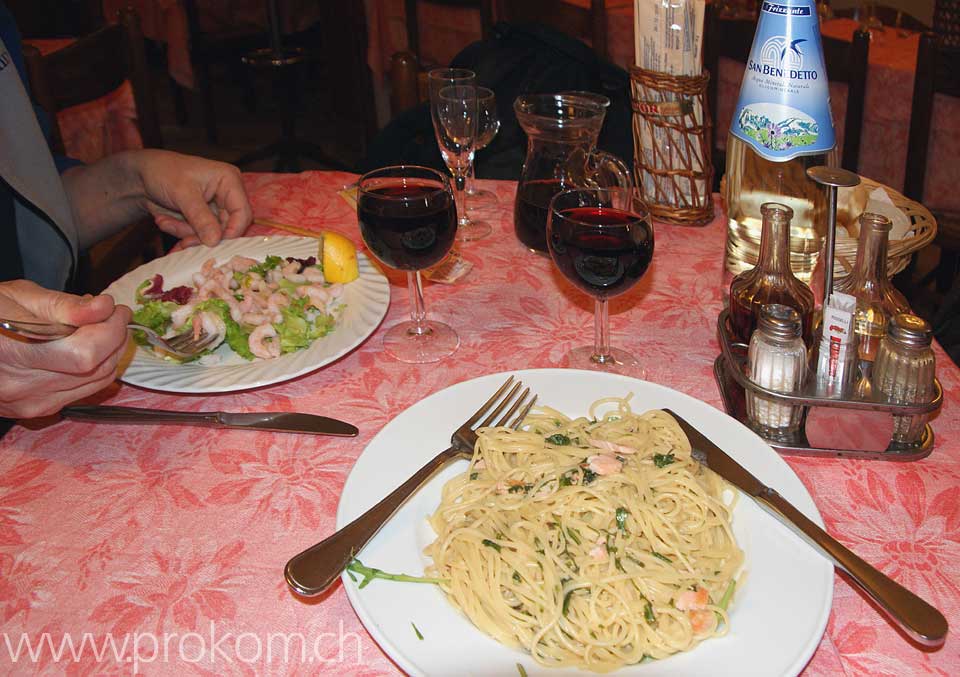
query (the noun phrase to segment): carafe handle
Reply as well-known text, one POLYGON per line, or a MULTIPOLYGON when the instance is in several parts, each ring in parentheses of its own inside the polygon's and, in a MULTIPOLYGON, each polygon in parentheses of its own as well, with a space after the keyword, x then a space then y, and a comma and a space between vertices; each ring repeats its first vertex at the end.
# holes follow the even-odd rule
POLYGON ((613 154, 599 150, 595 150, 586 155, 585 174, 586 188, 620 188, 632 191, 633 187, 632 175, 625 162, 613 154))

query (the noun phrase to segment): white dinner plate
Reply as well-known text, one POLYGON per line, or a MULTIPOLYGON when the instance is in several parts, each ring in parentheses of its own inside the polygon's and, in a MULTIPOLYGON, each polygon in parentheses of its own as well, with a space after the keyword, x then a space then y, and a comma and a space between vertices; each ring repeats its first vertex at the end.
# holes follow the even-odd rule
MULTIPOLYGON (((214 352, 222 358, 219 364, 206 366, 198 363, 180 364, 157 357, 152 351, 142 347, 138 348, 120 378, 127 383, 157 390, 184 393, 228 392, 264 386, 293 378, 317 369, 339 358, 360 344, 377 328, 389 307, 389 285, 387 279, 362 253, 358 253, 360 277, 343 287, 344 309, 331 333, 314 341, 308 348, 283 355, 275 359, 248 361, 236 354, 224 343, 214 352)), ((304 258, 318 255, 318 239, 284 236, 264 236, 225 240, 215 247, 197 246, 162 257, 137 268, 110 285, 106 290, 117 302, 136 308, 135 293, 138 286, 158 273, 162 274, 165 289, 180 285, 190 285, 192 274, 199 271, 203 263, 212 256, 221 264, 236 254, 262 260, 268 255, 289 256, 304 258)))
MULTIPOLYGON (((741 496, 734 511, 733 529, 745 556, 745 577, 731 608, 731 629, 727 636, 705 641, 690 652, 622 669, 619 674, 650 676, 673 675, 760 675, 767 677, 798 674, 813 654, 824 631, 832 605, 833 566, 751 500, 741 496)), ((542 668, 528 654, 502 645, 478 630, 432 585, 375 580, 362 590, 344 574, 342 580, 349 598, 365 627, 389 656, 411 675, 517 675, 519 662, 530 675, 576 674, 573 670, 542 668), (411 624, 415 624, 424 638, 419 640, 411 624)), ((705 403, 669 388, 627 377, 587 371, 546 369, 512 372, 541 397, 539 401, 571 416, 586 415, 589 404, 603 397, 633 395, 633 411, 669 407, 688 420, 765 483, 773 487, 816 523, 823 524, 814 502, 792 470, 764 441, 738 422, 705 403)), ((418 402, 387 424, 361 453, 344 486, 337 514, 337 528, 344 526, 382 498, 449 443, 451 431, 470 416, 506 380, 507 373, 485 376, 451 386, 418 402)), ((443 484, 467 466, 461 460, 438 474, 401 508, 359 555, 363 564, 393 572, 420 574, 430 561, 422 551, 435 537, 426 520, 438 506, 443 484)))

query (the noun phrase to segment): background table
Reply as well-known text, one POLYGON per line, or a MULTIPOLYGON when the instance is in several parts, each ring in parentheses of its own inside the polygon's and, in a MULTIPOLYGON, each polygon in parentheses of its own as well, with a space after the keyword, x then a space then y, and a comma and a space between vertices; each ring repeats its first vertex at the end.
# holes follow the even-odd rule
MULTIPOLYGON (((919 37, 916 33, 902 34, 888 26, 884 31, 875 31, 870 47, 868 76, 859 169, 861 174, 898 190, 903 189, 912 92, 919 37)), ((960 211, 960 192, 955 189, 960 180, 960 102, 956 98, 936 95, 931 132, 936 142, 931 143, 926 175, 925 204, 931 208, 960 211)), ((422 26, 421 49, 426 62, 445 65, 467 45, 481 37, 479 13, 468 8, 440 6, 422 3, 419 14, 422 26)), ((366 0, 369 39, 368 58, 375 86, 381 90, 386 88, 391 55, 406 48, 404 0, 366 0)), ((633 0, 606 0, 606 25, 609 60, 625 69, 634 64, 633 0)), ((722 58, 719 76, 717 143, 723 149, 738 96, 743 66, 722 58)), ((834 83, 830 88, 833 117, 841 146, 846 105, 846 86, 834 83)), ((852 19, 835 19, 823 23, 823 34, 850 40, 858 24, 852 19)), ((564 0, 572 4, 584 5, 588 0, 564 0)))
MULTIPOLYGON (((356 422, 362 433, 352 440, 181 427, 114 426, 64 422, 34 429, 15 427, 0 443, 0 634, 16 648, 23 632, 36 644, 46 632, 57 647, 66 632, 78 646, 85 631, 101 646, 110 632, 118 646, 129 632, 126 657, 132 657, 134 633, 175 634, 166 659, 140 660, 139 670, 148 674, 309 674, 325 668, 329 674, 378 675, 398 672, 362 628, 339 583, 321 599, 305 602, 291 596, 282 578, 283 565, 291 555, 333 531, 339 494, 355 458, 381 427, 408 406, 449 385, 484 374, 519 368, 554 366, 569 348, 592 341, 591 301, 561 278, 546 258, 527 252, 512 234, 513 183, 480 182, 500 197, 501 209, 486 214, 495 227, 492 237, 464 245, 463 254, 476 267, 456 286, 429 285, 426 296, 431 313, 455 325, 463 341, 458 354, 436 365, 405 365, 382 354, 383 329, 404 318, 409 311, 403 276, 389 271, 394 300, 382 327, 356 351, 312 374, 264 389, 219 396, 180 396, 119 386, 107 398, 113 404, 195 410, 296 410, 324 414, 356 422), (256 638, 265 646, 269 633, 302 633, 330 664, 253 660, 256 638), (202 640, 208 650, 195 665, 177 661, 179 637, 185 637, 186 657, 196 658, 202 640), (228 639, 212 654, 211 637, 228 639)), ((847 583, 837 580, 830 623, 805 675, 944 675, 960 673, 960 486, 960 372, 937 350, 946 402, 934 425, 938 443, 929 459, 907 464, 789 457, 790 464, 814 496, 830 531, 856 552, 939 607, 955 628, 943 650, 928 654, 911 646, 847 583)), ((658 226, 654 262, 639 286, 611 303, 612 341, 641 355, 650 379, 721 407, 711 368, 719 349, 713 330, 722 302, 723 217, 703 229, 658 226)), ((333 228, 360 242, 355 213, 335 192, 357 178, 345 173, 306 173, 298 175, 246 175, 246 184, 258 216, 315 229, 333 228)), ((36 666, 23 657, 13 666, 6 644, 0 639, 0 672, 131 672, 108 655, 98 664, 89 649, 75 666, 66 658, 55 666, 47 650, 36 666)), ((150 658, 149 636, 141 642, 140 655, 150 658)))

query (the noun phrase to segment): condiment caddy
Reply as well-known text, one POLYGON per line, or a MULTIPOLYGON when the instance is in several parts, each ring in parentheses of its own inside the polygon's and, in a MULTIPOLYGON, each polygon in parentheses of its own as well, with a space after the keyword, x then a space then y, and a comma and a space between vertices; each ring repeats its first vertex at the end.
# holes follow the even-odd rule
MULTIPOLYGON (((788 294, 786 298, 772 298, 758 313, 758 330, 752 334, 748 348, 742 318, 736 322, 729 309, 720 313, 717 330, 722 353, 715 360, 714 371, 727 413, 751 427, 781 453, 823 456, 844 456, 903 461, 920 459, 931 453, 935 434, 927 421, 942 407, 942 387, 933 375, 933 355, 929 348, 930 332, 928 324, 909 314, 893 315, 886 338, 870 345, 870 354, 859 354, 860 383, 842 390, 818 377, 819 350, 811 349, 811 359, 804 359, 799 324, 808 304, 788 294), (878 368, 886 373, 881 384, 876 377, 878 368)), ((860 181, 856 174, 828 167, 815 167, 806 171, 811 180, 828 187, 829 205, 825 252, 824 308, 833 287, 837 187, 855 185, 860 181)), ((819 346, 820 339, 810 340, 808 328, 804 326, 808 345, 819 346)), ((737 299, 731 286, 731 308, 736 309, 737 299)))

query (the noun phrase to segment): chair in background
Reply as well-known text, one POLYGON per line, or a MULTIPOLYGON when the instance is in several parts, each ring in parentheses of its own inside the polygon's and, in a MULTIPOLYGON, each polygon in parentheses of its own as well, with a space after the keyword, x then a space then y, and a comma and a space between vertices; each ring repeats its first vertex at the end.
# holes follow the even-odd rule
POLYGON ((495 20, 513 23, 522 23, 537 22, 545 24, 571 36, 589 42, 599 58, 608 59, 605 6, 604 0, 589 0, 589 8, 561 0, 496 0, 495 20))
POLYGON ((4 0, 8 8, 16 19, 18 30, 24 39, 37 38, 72 37, 91 33, 103 25, 103 12, 101 0, 4 0))
POLYGON ((589 8, 558 0, 405 0, 410 51, 401 52, 392 56, 391 69, 391 108, 393 115, 409 109, 426 99, 425 71, 432 66, 424 63, 420 51, 417 7, 422 4, 431 4, 464 7, 476 7, 480 12, 481 19, 482 39, 491 37, 493 21, 517 24, 532 23, 542 23, 570 36, 590 43, 598 57, 607 59, 606 18, 603 0, 589 0, 589 8))
MULTIPOLYGON (((858 29, 851 42, 823 36, 822 42, 827 73, 830 81, 847 84, 847 102, 844 120, 843 146, 841 152, 841 165, 852 172, 858 170, 869 54, 869 33, 858 29)), ((712 5, 707 5, 705 19, 704 66, 711 74, 707 95, 707 104, 711 115, 713 134, 711 145, 716 189, 723 174, 725 165, 725 153, 717 148, 717 137, 727 131, 718 129, 718 79, 720 59, 724 57, 745 65, 748 60, 756 28, 756 21, 751 19, 729 19, 720 17, 712 5)))
MULTIPOLYGON (((960 98, 960 72, 956 69, 960 59, 960 48, 942 46, 940 37, 933 33, 924 33, 920 38, 912 102, 904 187, 904 195, 923 204, 925 194, 924 189, 935 94, 960 98)), ((936 218, 938 227, 935 242, 940 247, 940 260, 936 267, 919 285, 924 286, 935 277, 937 292, 944 293, 955 283, 960 267, 960 213, 932 210, 936 218)))
POLYGON ((447 65, 428 62, 422 54, 420 39, 420 14, 419 10, 421 5, 447 7, 470 8, 478 10, 481 24, 481 39, 487 39, 491 34, 493 19, 493 0, 404 0, 405 16, 407 35, 407 49, 392 55, 390 73, 391 91, 390 98, 391 114, 395 115, 415 106, 426 98, 426 72, 432 68, 441 67, 447 65))
MULTIPOLYGON (((52 120, 51 146, 55 152, 64 153, 63 143, 56 115, 66 108, 98 99, 117 89, 127 80, 131 83, 137 114, 137 124, 144 147, 162 147, 162 141, 155 103, 146 62, 143 38, 136 13, 131 10, 122 10, 119 23, 107 26, 77 40, 69 46, 43 57, 35 48, 27 46, 24 51, 31 90, 36 103, 50 113, 52 120)), ((79 285, 81 291, 95 293, 134 266, 162 254, 163 250, 160 234, 151 219, 145 219, 96 244, 84 253, 80 262, 79 285)))

